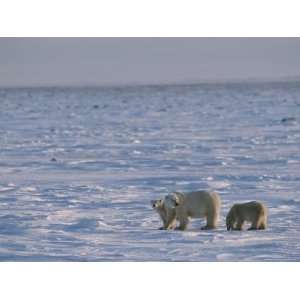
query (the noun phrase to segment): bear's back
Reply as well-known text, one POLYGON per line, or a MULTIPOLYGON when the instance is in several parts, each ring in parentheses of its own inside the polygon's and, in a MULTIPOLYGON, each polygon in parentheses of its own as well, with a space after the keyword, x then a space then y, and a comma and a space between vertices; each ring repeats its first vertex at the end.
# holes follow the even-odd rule
POLYGON ((198 215, 199 217, 204 215, 206 214, 208 210, 210 210, 212 206, 218 209, 219 209, 220 205, 220 198, 217 193, 208 191, 196 191, 184 194, 185 198, 185 204, 184 204, 187 210, 192 214, 198 215))

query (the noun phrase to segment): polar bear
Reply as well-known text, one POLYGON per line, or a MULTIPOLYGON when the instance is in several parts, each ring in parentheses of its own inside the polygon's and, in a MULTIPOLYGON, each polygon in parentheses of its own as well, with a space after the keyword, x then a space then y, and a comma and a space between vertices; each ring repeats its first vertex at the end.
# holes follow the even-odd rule
POLYGON ((155 200, 151 201, 151 204, 154 210, 158 213, 161 218, 163 222, 163 227, 158 228, 161 230, 164 229, 174 229, 176 225, 176 213, 175 209, 172 209, 166 210, 166 208, 162 199, 158 199, 160 200, 155 200))
POLYGON ((251 223, 251 227, 247 230, 255 230, 260 229, 258 230, 266 229, 267 225, 267 210, 265 206, 261 203, 256 201, 251 201, 251 202, 235 204, 232 206, 226 218, 226 222, 227 230, 242 230, 244 222, 247 221, 251 223))
POLYGON ((202 230, 207 229, 212 229, 216 228, 218 222, 221 203, 221 200, 219 196, 216 192, 208 191, 197 191, 193 192, 185 193, 175 192, 167 195, 164 199, 164 205, 167 212, 171 212, 175 209, 176 214, 176 218, 179 222, 179 226, 175 229, 181 230, 185 230, 188 224, 189 218, 197 218, 206 217, 207 225, 201 228, 202 230))

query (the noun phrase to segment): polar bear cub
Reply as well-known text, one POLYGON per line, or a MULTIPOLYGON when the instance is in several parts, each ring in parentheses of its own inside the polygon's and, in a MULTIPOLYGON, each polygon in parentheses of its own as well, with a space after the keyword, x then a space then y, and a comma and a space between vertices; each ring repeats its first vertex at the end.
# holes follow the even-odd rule
POLYGON ((175 209, 171 210, 166 210, 166 208, 162 199, 158 199, 160 200, 155 200, 151 201, 151 204, 153 208, 159 215, 163 222, 163 227, 158 228, 160 229, 174 229, 176 226, 176 213, 175 209))
POLYGON ((164 199, 164 205, 167 215, 175 210, 176 219, 179 221, 179 226, 175 229, 185 230, 188 224, 189 218, 200 218, 205 217, 207 222, 206 226, 205 226, 200 229, 212 229, 216 228, 218 222, 221 204, 221 200, 219 196, 216 192, 206 191, 194 191, 196 192, 183 193, 175 192, 167 195, 164 199))
POLYGON ((227 230, 242 230, 244 222, 247 221, 251 223, 251 227, 248 230, 266 229, 267 225, 267 210, 265 206, 261 203, 256 201, 251 201, 251 202, 235 204, 232 206, 226 218, 226 222, 227 230))

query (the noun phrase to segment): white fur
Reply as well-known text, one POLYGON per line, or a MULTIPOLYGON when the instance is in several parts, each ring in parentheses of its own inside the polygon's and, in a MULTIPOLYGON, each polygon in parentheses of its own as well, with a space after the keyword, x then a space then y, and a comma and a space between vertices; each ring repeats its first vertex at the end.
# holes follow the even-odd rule
POLYGON ((194 192, 186 193, 182 193, 176 192, 166 195, 163 202, 167 213, 171 213, 175 210, 176 219, 180 222, 179 227, 176 229, 185 230, 188 224, 190 218, 206 218, 207 224, 201 229, 211 229, 216 228, 218 222, 221 202, 221 200, 218 194, 214 192, 202 191, 196 191, 194 192))
POLYGON ((178 200, 177 195, 175 193, 171 193, 171 194, 166 195, 163 200, 164 204, 167 209, 174 209, 176 208, 176 204, 178 200))

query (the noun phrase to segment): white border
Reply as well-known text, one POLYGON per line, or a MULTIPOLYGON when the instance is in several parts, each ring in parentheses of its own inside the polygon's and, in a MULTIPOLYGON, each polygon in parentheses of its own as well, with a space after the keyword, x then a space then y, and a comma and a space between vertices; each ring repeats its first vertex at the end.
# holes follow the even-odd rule
POLYGON ((0 36, 99 36, 106 37, 129 36, 137 37, 142 36, 148 37, 153 36, 163 37, 174 36, 256 36, 300 36, 300 23, 299 19, 300 4, 299 0, 181 0, 54 0, 0 0, 0 36))
MULTIPOLYGON (((0 0, 0 36, 101 36, 105 37, 128 36, 157 36, 161 37, 190 36, 235 36, 300 36, 300 2, 295 0, 246 0, 186 0, 182 1, 174 0, 87 0, 83 1, 69 0, 19 0, 0 0)), ((64 299, 152 299, 231 299, 297 299, 299 294, 298 287, 299 263, 88 263, 0 263, 1 299, 64 299)))
POLYGON ((28 299, 32 300, 39 299, 103 299, 107 300, 114 299, 148 300, 163 299, 237 299, 241 300, 266 299, 296 299, 299 295, 298 287, 299 263, 156 263, 1 263, 0 279, 1 283, 1 298, 6 300, 11 299, 28 299))

